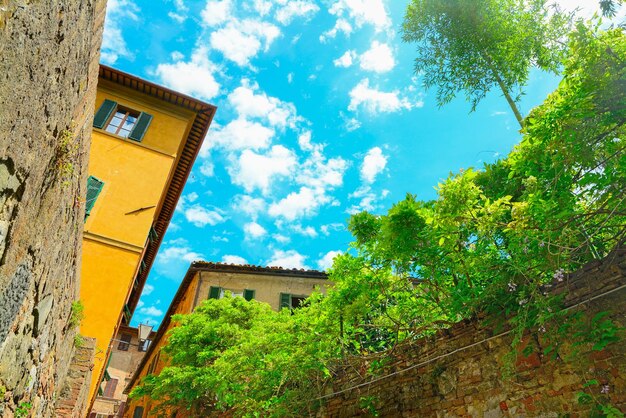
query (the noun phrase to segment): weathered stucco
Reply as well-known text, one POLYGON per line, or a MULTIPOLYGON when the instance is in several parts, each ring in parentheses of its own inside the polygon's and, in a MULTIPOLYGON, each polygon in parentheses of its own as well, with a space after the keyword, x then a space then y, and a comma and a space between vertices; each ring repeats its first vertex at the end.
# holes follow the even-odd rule
POLYGON ((28 409, 30 416, 54 416, 54 402, 59 395, 73 354, 74 330, 69 325, 71 303, 77 298, 79 282, 78 271, 83 222, 86 168, 97 79, 99 53, 106 0, 33 1, 25 0, 0 0, 0 394, 4 394, 4 401, 0 406, 0 416, 11 417, 19 404, 28 409))

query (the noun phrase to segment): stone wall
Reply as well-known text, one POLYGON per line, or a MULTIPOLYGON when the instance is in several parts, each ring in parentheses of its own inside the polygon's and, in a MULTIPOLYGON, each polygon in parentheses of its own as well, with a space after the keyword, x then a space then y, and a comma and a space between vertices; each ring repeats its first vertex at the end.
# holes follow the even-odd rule
MULTIPOLYGON (((567 361, 543 355, 543 350, 548 344, 543 333, 528 337, 524 345, 529 345, 529 355, 511 353, 511 335, 501 330, 497 332, 474 321, 458 324, 434 337, 406 344, 394 351, 391 363, 375 374, 367 373, 374 359, 354 361, 342 371, 323 408, 320 416, 337 417, 366 416, 375 410, 383 417, 502 417, 507 416, 586 417, 591 415, 592 404, 579 405, 578 396, 586 382, 596 379, 599 383, 589 386, 586 391, 602 402, 608 401, 626 413, 626 335, 622 332, 622 341, 611 344, 601 351, 592 351, 587 348, 574 358, 567 361), (504 379, 503 372, 508 364, 514 373, 510 377, 504 379)), ((622 248, 601 262, 591 263, 556 286, 556 292, 565 293, 565 306, 571 307, 570 311, 582 311, 584 320, 589 321, 599 312, 608 310, 611 319, 621 327, 626 327, 626 252, 622 248)), ((564 353, 571 352, 567 344, 573 340, 566 337, 564 353)))
POLYGON ((106 0, 74 0, 62 1, 0 0, 0 395, 4 396, 0 409, 0 416, 11 417, 19 404, 31 416, 42 417, 53 416, 54 401, 65 378, 72 355, 75 331, 69 324, 71 305, 78 295, 81 240, 82 236, 87 161, 97 80, 99 55, 106 0))

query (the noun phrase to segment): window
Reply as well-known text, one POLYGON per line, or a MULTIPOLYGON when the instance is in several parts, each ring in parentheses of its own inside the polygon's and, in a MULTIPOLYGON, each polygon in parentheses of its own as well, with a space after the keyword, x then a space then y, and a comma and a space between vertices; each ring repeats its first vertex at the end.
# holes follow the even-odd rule
POLYGON ((228 289, 223 288, 215 286, 211 286, 209 290, 209 299, 220 299, 224 297, 227 291, 229 291, 233 297, 242 297, 246 300, 249 301, 255 298, 255 290, 251 289, 238 290, 228 289))
POLYGON ((140 406, 136 406, 133 413, 133 418, 143 418, 143 416, 144 408, 140 406))
POLYGON ((103 396, 107 398, 112 398, 114 397, 116 388, 118 383, 118 379, 114 378, 110 378, 112 379, 108 380, 105 387, 103 396))
POLYGON ((108 123, 105 129, 106 131, 122 137, 127 138, 134 127, 136 123, 140 113, 126 108, 118 107, 115 113, 108 123))
POLYGON ((87 183, 87 188, 85 210, 85 221, 90 214, 101 191, 105 183, 95 177, 89 176, 87 183))
POLYGON ((147 372, 148 376, 149 374, 153 374, 155 370, 157 367, 160 356, 160 352, 157 352, 152 359, 148 368, 147 372))
POLYGON ((96 128, 103 129, 112 134, 125 138, 140 142, 144 135, 152 120, 152 115, 144 112, 140 112, 120 105, 116 102, 106 98, 95 115, 93 125, 96 128))
POLYGON ((302 306, 307 297, 307 296, 298 295, 294 295, 286 293, 280 293, 280 309, 284 308, 288 308, 293 309, 302 306))
POLYGON ((121 341, 119 343, 117 348, 121 351, 128 351, 129 347, 132 337, 130 334, 122 334, 120 338, 121 341))

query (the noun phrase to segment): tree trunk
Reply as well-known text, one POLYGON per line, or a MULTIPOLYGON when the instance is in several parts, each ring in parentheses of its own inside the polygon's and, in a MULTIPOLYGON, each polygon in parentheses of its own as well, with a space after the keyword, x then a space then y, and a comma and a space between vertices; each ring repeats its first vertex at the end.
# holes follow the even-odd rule
POLYGON ((523 118, 517 106, 512 98, 509 93, 508 90, 501 79, 498 74, 494 70, 494 75, 505 97, 515 116, 521 128, 523 128, 523 118))
POLYGON ((492 73, 503 93, 517 120, 521 128, 523 128, 523 118, 515 102, 512 98, 510 94, 506 85, 505 85, 493 63, 493 61, 489 55, 485 53, 481 54, 487 63, 492 72, 492 73))

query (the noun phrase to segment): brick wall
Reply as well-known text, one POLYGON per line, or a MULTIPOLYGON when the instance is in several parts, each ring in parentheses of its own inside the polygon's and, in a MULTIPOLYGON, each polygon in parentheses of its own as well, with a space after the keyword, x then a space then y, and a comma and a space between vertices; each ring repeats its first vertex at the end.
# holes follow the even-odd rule
MULTIPOLYGON (((606 399, 626 413, 626 339, 613 344, 600 351, 585 351, 570 361, 556 360, 542 354, 546 342, 539 332, 537 339, 530 335, 523 345, 531 345, 532 353, 527 356, 521 354, 513 355, 513 361, 504 359, 511 353, 511 334, 501 335, 483 325, 485 321, 460 323, 432 338, 423 339, 397 348, 392 355, 393 360, 380 372, 371 375, 366 372, 375 358, 354 360, 341 371, 319 416, 340 417, 368 416, 368 405, 384 417, 486 417, 490 418, 510 416, 585 417, 590 415, 591 405, 578 405, 577 396, 584 383, 596 378, 600 382, 586 390, 599 399, 606 399), (502 374, 506 364, 515 369, 511 378, 504 378, 502 374)), ((592 262, 556 286, 555 293, 565 293, 565 305, 581 311, 588 321, 599 311, 610 311, 610 318, 622 327, 626 327, 626 289, 621 289, 626 283, 626 249, 620 249, 601 262, 592 262)))
POLYGON ((89 383, 91 379, 93 363, 96 347, 95 339, 91 338, 84 338, 83 344, 75 349, 67 376, 59 392, 55 408, 54 416, 58 418, 81 418, 85 416, 89 392, 89 383))

